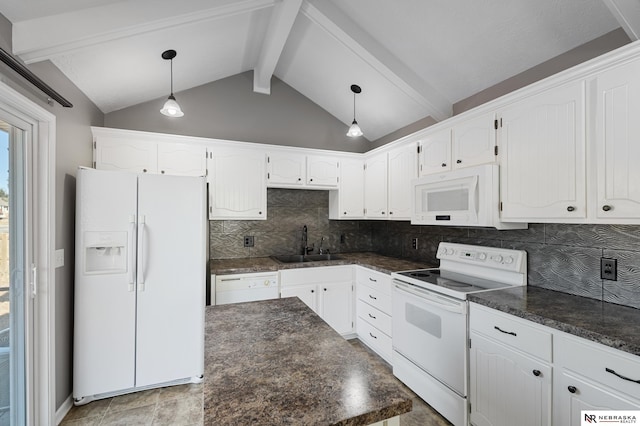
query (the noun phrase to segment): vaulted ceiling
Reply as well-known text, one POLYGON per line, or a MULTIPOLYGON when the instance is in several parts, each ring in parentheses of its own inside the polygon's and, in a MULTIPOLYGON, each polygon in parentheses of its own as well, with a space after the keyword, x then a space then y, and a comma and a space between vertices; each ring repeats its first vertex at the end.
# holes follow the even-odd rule
POLYGON ((268 95, 273 74, 346 124, 353 119, 353 97, 349 85, 356 83, 363 88, 356 101, 356 116, 368 139, 372 141, 429 115, 439 121, 450 116, 454 103, 621 26, 633 41, 640 35, 640 2, 621 0, 229 0, 0 0, 0 12, 13 23, 13 53, 29 64, 49 59, 106 114, 169 94, 169 67, 160 54, 168 48, 179 52, 174 61, 174 93, 250 70, 254 70, 254 91, 268 95))

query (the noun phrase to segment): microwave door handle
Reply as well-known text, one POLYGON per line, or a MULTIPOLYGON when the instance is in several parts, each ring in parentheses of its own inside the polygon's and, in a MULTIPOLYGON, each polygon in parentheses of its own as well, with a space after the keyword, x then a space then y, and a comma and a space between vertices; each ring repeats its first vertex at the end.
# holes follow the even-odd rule
POLYGON ((472 180, 471 184, 470 199, 470 209, 472 210, 474 217, 476 223, 478 220, 478 207, 477 203, 478 185, 478 177, 479 176, 475 175, 472 180))
POLYGON ((429 293, 426 293, 419 290, 410 288, 402 284, 394 283, 396 289, 402 292, 416 296, 420 298, 422 302, 431 306, 451 312, 456 313, 464 313, 464 309, 462 304, 453 304, 441 299, 440 300, 436 300, 431 297, 429 293))

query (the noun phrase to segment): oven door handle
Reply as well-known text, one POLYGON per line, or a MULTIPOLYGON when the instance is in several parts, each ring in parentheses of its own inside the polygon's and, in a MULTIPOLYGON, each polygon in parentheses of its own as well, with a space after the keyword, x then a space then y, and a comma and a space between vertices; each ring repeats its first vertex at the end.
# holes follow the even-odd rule
POLYGON ((437 295, 427 291, 407 286, 407 285, 396 282, 394 282, 394 285, 397 290, 420 298, 422 302, 446 311, 463 314, 465 313, 465 304, 461 301, 455 301, 446 297, 437 295))

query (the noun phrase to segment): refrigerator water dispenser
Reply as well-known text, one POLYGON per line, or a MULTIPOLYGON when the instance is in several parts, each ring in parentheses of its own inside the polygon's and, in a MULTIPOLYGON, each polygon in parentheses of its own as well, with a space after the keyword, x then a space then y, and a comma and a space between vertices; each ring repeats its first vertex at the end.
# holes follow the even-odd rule
POLYGON ((125 273, 127 270, 127 232, 86 232, 84 236, 85 264, 84 270, 86 274, 104 274, 125 273))

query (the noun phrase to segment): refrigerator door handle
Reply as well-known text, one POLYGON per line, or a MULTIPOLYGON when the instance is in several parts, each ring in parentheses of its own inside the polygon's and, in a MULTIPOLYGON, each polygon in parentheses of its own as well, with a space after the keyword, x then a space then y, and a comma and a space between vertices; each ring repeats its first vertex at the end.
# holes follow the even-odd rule
POLYGON ((135 215, 131 215, 130 218, 129 242, 128 247, 129 252, 128 285, 128 291, 133 293, 134 289, 134 283, 137 272, 136 264, 135 259, 135 235, 136 231, 135 220, 135 215))
POLYGON ((140 253, 138 265, 138 269, 140 274, 139 285, 139 291, 145 291, 145 267, 146 263, 145 254, 145 243, 146 231, 145 216, 141 214, 139 219, 140 231, 140 243, 139 245, 140 249, 140 253))

